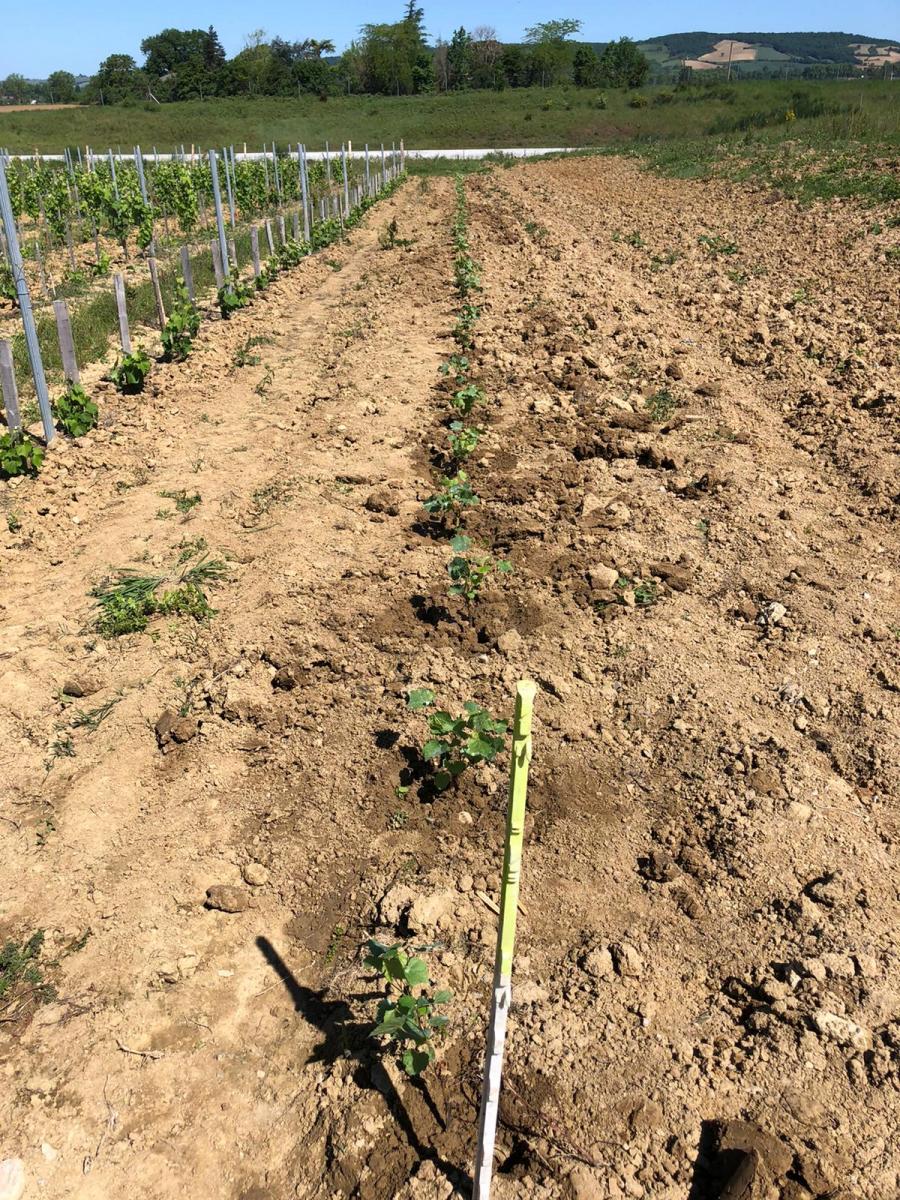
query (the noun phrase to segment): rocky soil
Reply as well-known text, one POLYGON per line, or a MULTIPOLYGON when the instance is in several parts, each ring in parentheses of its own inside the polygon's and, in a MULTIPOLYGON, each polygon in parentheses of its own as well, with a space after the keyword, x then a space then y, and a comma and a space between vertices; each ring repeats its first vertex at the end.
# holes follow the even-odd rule
POLYGON ((489 583, 474 611, 447 594, 449 546, 421 506, 447 468, 448 383, 437 370, 453 351, 452 184, 413 181, 370 214, 346 245, 306 262, 230 322, 207 323, 187 364, 156 367, 146 395, 121 399, 95 380, 102 428, 53 451, 39 479, 1 485, 0 803, 0 942, 44 930, 43 981, 0 998, 0 1159, 21 1158, 26 1197, 232 1197, 236 1200, 431 1200, 469 1193, 504 820, 504 756, 435 795, 417 758, 425 722, 404 703, 409 688, 430 687, 453 710, 470 699, 508 716, 516 679, 530 674, 540 685, 496 1195, 561 1200, 890 1200, 900 1192, 900 992, 897 985, 900 678, 897 276, 882 247, 863 235, 874 214, 838 204, 807 209, 721 184, 658 180, 622 160, 600 158, 499 169, 467 180, 471 251, 482 265, 482 311, 470 357, 486 395, 466 533, 514 571, 489 583), (380 991, 359 952, 367 936, 425 944, 433 980, 455 992, 437 1064, 416 1084, 368 1037, 380 991), (209 588, 211 622, 158 616, 145 633, 101 638, 90 590, 121 566, 173 580, 204 553, 227 562, 227 577, 209 588), (393 216, 405 245, 381 251, 376 235, 393 216), (164 492, 201 496, 183 513, 164 492))

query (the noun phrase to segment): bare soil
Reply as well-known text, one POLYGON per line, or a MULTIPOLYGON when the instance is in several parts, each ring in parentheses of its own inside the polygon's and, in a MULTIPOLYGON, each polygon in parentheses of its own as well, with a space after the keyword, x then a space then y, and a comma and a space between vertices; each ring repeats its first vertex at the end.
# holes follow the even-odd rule
POLYGON ((472 699, 507 714, 517 677, 538 680, 533 778, 499 1155, 498 1197, 889 1200, 900 1192, 900 1020, 896 948, 900 677, 897 272, 852 233, 873 216, 838 204, 802 211, 764 192, 652 178, 623 160, 596 159, 527 165, 467 180, 473 253, 483 266, 483 310, 471 356, 487 394, 469 535, 515 568, 470 614, 446 593, 449 550, 420 507, 442 466, 448 408, 438 366, 452 351, 451 182, 411 183, 371 213, 347 244, 308 261, 229 322, 207 322, 187 364, 156 367, 146 395, 122 399, 96 381, 103 428, 53 451, 39 479, 2 485, 0 697, 3 879, 0 942, 45 929, 44 971, 55 998, 17 990, 15 1007, 0 1008, 0 1156, 24 1159, 28 1197, 427 1200, 468 1194, 505 806, 504 763, 471 772, 436 798, 415 774, 424 722, 404 706, 407 688, 429 685, 450 708, 472 699), (454 990, 451 1030, 421 1085, 408 1081, 367 1036, 379 993, 358 954, 370 934, 428 944, 433 978, 454 990), (118 566, 171 577, 200 537, 230 573, 210 594, 215 619, 157 618, 147 631, 108 642, 94 633, 91 589, 118 566), (376 234, 393 215, 409 247, 381 251, 376 234), (233 887, 233 913, 204 907, 209 887, 233 887), (185 514, 160 493, 183 490, 202 499, 185 514), (234 365, 249 337, 259 363, 234 365))

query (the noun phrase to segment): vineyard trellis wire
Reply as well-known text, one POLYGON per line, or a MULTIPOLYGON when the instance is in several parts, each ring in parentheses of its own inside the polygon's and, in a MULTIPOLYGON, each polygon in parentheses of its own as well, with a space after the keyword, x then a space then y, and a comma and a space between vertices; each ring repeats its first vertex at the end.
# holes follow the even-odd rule
POLYGON ((0 155, 0 302, 0 375, 7 429, 0 442, 27 439, 26 427, 35 423, 29 384, 37 400, 46 444, 52 443, 55 432, 45 370, 63 375, 70 386, 76 348, 83 363, 105 356, 116 329, 124 355, 131 354, 129 311, 139 323, 167 328, 166 310, 184 303, 183 291, 191 305, 215 281, 222 316, 244 303, 254 288, 262 291, 278 271, 342 236, 380 196, 391 193, 405 173, 404 149, 380 147, 380 158, 343 145, 337 170, 330 149, 315 154, 300 143, 283 151, 273 144, 259 154, 227 147, 200 155, 195 147, 169 156, 108 150, 102 157, 87 147, 55 157, 0 155), (259 255, 260 227, 265 231, 269 257, 264 267, 259 255), (252 264, 252 281, 240 282, 241 264, 252 264), (63 361, 59 332, 65 331, 67 363, 63 361), (220 174, 226 191, 216 195, 220 174), (23 382, 21 403, 16 374, 23 382))

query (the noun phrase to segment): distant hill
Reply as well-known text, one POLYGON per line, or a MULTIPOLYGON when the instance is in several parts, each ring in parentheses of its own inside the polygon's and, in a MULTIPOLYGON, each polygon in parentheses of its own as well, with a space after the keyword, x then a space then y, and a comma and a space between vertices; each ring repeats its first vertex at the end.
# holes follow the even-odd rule
POLYGON ((733 71, 745 72, 782 66, 795 69, 814 65, 845 65, 849 67, 876 67, 895 62, 900 70, 900 41, 842 32, 805 32, 783 33, 741 32, 729 33, 692 32, 662 35, 639 43, 641 49, 654 65, 662 69, 679 67, 682 63, 696 70, 712 70, 730 65, 733 71))

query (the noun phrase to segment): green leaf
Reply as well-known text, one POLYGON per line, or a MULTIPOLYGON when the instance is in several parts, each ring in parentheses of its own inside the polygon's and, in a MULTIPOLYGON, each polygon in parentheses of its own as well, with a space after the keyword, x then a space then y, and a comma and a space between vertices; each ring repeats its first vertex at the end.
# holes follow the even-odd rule
POLYGON ((478 704, 472 701, 468 701, 464 703, 463 707, 465 711, 472 715, 480 714, 484 711, 478 704))
POLYGON ((444 1004, 449 1002, 452 998, 452 992, 448 989, 439 989, 434 993, 433 1000, 434 1004, 444 1004))
POLYGON ((451 579, 455 581, 464 580, 468 578, 470 574, 470 569, 469 564, 465 558, 459 557, 454 557, 448 565, 448 572, 451 579))
POLYGON ((498 560, 496 563, 496 570, 501 573, 511 573, 513 569, 510 560, 498 560))
POLYGON ((441 791, 445 790, 453 782, 453 777, 448 770, 442 769, 434 773, 433 782, 436 790, 441 791))
POLYGON ((429 1017, 429 1027, 436 1029, 442 1029, 447 1027, 449 1023, 449 1018, 445 1016, 437 1015, 429 1017))
POLYGON ((422 746, 422 757, 426 760, 430 760, 435 758, 439 758, 446 754, 451 748, 448 743, 434 739, 430 739, 422 746))
POLYGON ((405 1072, 411 1076, 417 1076, 430 1064, 434 1057, 434 1051, 430 1047, 426 1049, 409 1049, 403 1055, 401 1061, 405 1072))
MULTIPOLYGON (((462 553, 468 550, 472 544, 472 539, 463 534, 458 534, 453 537, 450 543, 451 548, 458 553, 462 553)), ((460 423, 454 421, 453 425, 463 428, 460 423)))
POLYGON ((488 740, 479 735, 477 735, 468 740, 464 751, 472 758, 492 759, 500 747, 496 743, 496 741, 488 740))
POLYGON ((439 710, 429 716, 429 728, 433 733, 442 734, 449 734, 458 731, 460 722, 449 713, 444 710, 439 710))
POLYGON ((407 698, 407 705, 409 709, 416 711, 427 707, 433 703, 435 696, 433 690, 426 688, 409 690, 407 698))
POLYGON ((406 981, 411 987, 426 983, 428 979, 428 966, 424 959, 416 957, 410 959, 406 965, 404 975, 406 981))

